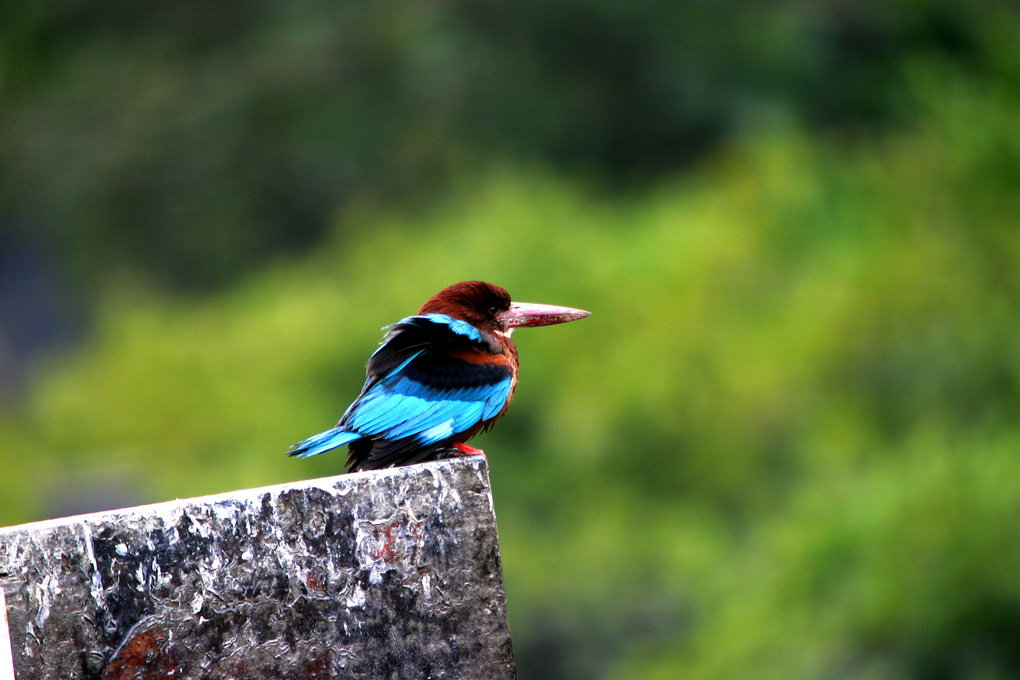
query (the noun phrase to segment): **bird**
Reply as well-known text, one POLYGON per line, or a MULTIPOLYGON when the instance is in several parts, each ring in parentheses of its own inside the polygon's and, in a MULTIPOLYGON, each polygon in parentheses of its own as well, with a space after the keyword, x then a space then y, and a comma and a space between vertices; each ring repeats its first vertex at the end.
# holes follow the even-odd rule
POLYGON ((367 361, 364 387, 334 428, 294 444, 286 454, 300 458, 311 457, 348 444, 347 468, 352 472, 402 466, 449 456, 485 455, 483 451, 465 444, 475 435, 492 427, 505 413, 516 389, 518 374, 518 353, 511 336, 516 328, 558 324, 588 317, 591 312, 567 307, 513 302, 507 290, 484 281, 466 281, 447 286, 427 300, 418 312, 384 328, 384 340, 367 361))

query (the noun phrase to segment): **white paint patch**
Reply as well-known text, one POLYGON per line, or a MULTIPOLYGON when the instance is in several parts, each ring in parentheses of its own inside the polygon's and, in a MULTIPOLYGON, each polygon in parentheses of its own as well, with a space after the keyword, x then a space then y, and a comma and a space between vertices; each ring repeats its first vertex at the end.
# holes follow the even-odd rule
POLYGON ((154 562, 155 574, 155 585, 162 587, 169 586, 173 577, 173 573, 164 573, 161 568, 158 562, 154 562))
POLYGON ((212 513, 216 519, 214 526, 221 526, 225 524, 235 525, 237 521, 238 508, 236 504, 232 503, 216 503, 210 506, 212 513))
POLYGON ((82 528, 85 557, 92 569, 91 584, 91 593, 94 601, 102 608, 106 608, 105 590, 103 586, 99 567, 94 553, 93 536, 91 528, 88 523, 83 523, 82 528))
MULTIPOLYGON (((364 590, 357 586, 355 586, 352 593, 348 595, 345 600, 348 609, 363 608, 366 603, 366 595, 364 590)), ((344 624, 346 628, 346 620, 344 624)))
POLYGON ((455 485, 451 483, 447 483, 441 487, 442 501, 452 497, 455 506, 459 509, 462 504, 462 499, 455 485))
POLYGON ((50 614, 51 591, 50 589, 54 578, 53 575, 46 575, 41 584, 33 584, 32 586, 39 604, 35 623, 39 628, 43 627, 50 614))
POLYGON ((0 680, 15 680, 12 654, 12 650, 6 611, 6 607, 4 591, 0 587, 0 680))
POLYGON ((425 602, 430 602, 432 599, 432 591, 433 589, 432 584, 432 572, 427 572, 422 575, 421 579, 422 597, 425 602))

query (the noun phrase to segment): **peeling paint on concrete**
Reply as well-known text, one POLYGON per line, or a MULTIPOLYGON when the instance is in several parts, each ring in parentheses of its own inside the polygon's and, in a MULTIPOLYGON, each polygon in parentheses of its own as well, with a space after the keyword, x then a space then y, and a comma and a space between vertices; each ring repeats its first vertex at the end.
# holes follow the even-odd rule
POLYGON ((464 458, 24 525, 0 530, 0 585, 6 593, 14 662, 18 680, 53 678, 111 680, 152 677, 239 679, 338 678, 514 678, 514 671, 495 524, 485 462, 464 458))

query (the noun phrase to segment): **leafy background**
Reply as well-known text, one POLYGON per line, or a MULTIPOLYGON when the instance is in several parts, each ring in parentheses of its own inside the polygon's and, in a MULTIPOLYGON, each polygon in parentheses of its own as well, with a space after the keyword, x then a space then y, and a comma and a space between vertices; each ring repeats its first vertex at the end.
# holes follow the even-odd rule
POLYGON ((291 443, 331 425, 357 392, 379 330, 452 281, 481 277, 504 285, 519 299, 592 309, 584 322, 518 333, 523 373, 514 406, 499 427, 479 441, 489 454, 516 654, 522 679, 701 678, 995 679, 1020 677, 1020 196, 1020 10, 1011 2, 601 2, 185 2, 153 5, 9 0, 0 14, 0 524, 339 473, 342 455, 295 462, 281 455, 291 443))

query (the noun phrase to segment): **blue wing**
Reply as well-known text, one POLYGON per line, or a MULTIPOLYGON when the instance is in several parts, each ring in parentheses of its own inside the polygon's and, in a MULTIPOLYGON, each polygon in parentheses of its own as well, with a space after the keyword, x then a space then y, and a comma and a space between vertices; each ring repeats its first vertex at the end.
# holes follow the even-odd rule
POLYGON ((498 416, 510 397, 513 387, 513 369, 510 361, 492 341, 468 323, 439 313, 405 318, 391 327, 383 345, 373 354, 368 366, 368 379, 360 396, 347 410, 337 427, 295 445, 289 455, 307 457, 365 438, 380 442, 379 453, 394 457, 431 449, 498 416))

